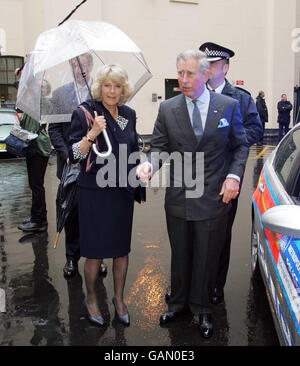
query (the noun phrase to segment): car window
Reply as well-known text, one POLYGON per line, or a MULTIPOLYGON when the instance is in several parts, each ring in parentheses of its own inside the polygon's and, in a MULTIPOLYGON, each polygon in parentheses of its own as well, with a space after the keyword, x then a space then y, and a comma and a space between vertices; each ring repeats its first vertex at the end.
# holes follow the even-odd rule
POLYGON ((13 124, 17 122, 15 121, 18 121, 16 114, 12 113, 5 112, 1 112, 0 115, 0 125, 3 124, 13 124))
POLYGON ((282 142, 277 151, 275 156, 273 165, 276 173, 281 182, 290 195, 292 193, 289 192, 294 185, 295 181, 294 181, 298 175, 300 163, 300 129, 296 129, 286 138, 282 142))

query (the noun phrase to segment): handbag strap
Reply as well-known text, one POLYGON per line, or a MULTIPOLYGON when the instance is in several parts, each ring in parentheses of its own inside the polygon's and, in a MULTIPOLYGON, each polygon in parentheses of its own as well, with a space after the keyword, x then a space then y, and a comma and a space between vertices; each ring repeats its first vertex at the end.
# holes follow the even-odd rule
MULTIPOLYGON (((79 105, 78 108, 80 108, 84 113, 86 118, 86 122, 89 130, 90 129, 91 129, 93 125, 94 119, 91 114, 86 108, 81 105, 79 105)), ((92 164, 92 162, 90 162, 91 158, 91 155, 92 149, 90 149, 87 159, 86 170, 86 172, 89 172, 91 168, 92 164)), ((99 148, 98 144, 98 140, 96 137, 96 144, 98 150, 99 148)))
POLYGON ((94 120, 94 119, 91 114, 86 108, 81 105, 79 105, 78 108, 79 108, 84 112, 86 119, 86 121, 88 128, 92 128, 92 127, 94 120))

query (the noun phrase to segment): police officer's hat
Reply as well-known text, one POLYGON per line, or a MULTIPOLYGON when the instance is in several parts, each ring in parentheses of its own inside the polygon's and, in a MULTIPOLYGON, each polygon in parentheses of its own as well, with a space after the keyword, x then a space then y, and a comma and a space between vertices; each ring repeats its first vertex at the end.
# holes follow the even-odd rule
POLYGON ((207 60, 211 62, 217 61, 223 59, 228 59, 234 56, 235 54, 232 50, 211 42, 206 42, 199 47, 199 50, 205 53, 207 57, 207 60))

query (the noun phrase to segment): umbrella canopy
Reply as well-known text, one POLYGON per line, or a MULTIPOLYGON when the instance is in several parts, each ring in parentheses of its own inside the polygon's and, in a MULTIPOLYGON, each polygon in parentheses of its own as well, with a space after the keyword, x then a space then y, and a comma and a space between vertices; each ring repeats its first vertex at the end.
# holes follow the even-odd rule
POLYGON ((134 88, 131 99, 138 91, 152 76, 142 52, 132 40, 123 32, 113 25, 105 22, 91 21, 68 20, 60 26, 41 33, 31 54, 23 70, 19 85, 16 106, 41 123, 64 122, 70 121, 72 112, 78 104, 90 98, 89 88, 100 66, 106 64, 119 64, 127 71, 129 80, 134 88), (58 91, 64 88, 64 98, 56 99, 58 91), (80 64, 80 73, 78 73, 76 61, 80 64), (81 75, 84 74, 85 81, 81 75))
POLYGON ((76 205, 77 201, 77 179, 80 172, 80 166, 69 163, 64 166, 60 184, 58 188, 56 202, 56 211, 57 229, 57 233, 54 245, 54 249, 58 243, 59 234, 65 226, 65 223, 70 213, 76 205))

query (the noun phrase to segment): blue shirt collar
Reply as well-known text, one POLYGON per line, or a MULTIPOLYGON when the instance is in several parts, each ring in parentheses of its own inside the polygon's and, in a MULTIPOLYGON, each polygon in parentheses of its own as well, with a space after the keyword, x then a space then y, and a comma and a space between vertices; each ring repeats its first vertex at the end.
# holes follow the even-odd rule
MULTIPOLYGON (((210 97, 208 89, 205 87, 203 93, 197 98, 198 99, 196 100, 202 104, 206 104, 209 99, 209 95, 210 97)), ((187 96, 185 96, 186 102, 187 104, 192 102, 193 99, 187 96)))

